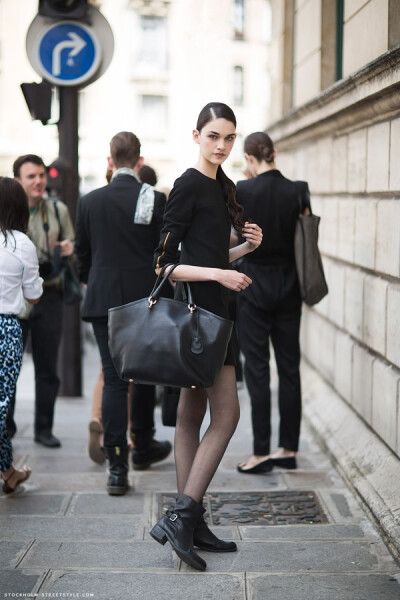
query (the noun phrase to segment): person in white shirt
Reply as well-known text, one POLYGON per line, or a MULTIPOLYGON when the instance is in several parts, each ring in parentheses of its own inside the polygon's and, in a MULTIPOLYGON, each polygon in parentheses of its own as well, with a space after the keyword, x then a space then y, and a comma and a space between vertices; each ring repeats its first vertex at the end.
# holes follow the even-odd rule
POLYGON ((26 465, 20 470, 14 468, 12 447, 7 428, 6 421, 10 400, 14 393, 22 361, 22 332, 17 315, 25 308, 24 298, 31 304, 38 303, 43 291, 36 250, 33 244, 25 234, 28 228, 29 216, 28 199, 22 186, 12 178, 0 177, 0 470, 3 481, 3 493, 8 494, 15 492, 21 483, 29 478, 31 471, 26 465))

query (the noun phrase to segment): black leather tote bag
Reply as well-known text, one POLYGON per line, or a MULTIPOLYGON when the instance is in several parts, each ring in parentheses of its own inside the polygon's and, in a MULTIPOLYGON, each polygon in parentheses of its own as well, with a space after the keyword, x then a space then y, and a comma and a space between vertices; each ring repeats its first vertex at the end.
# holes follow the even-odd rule
POLYGON ((123 380, 174 387, 203 388, 212 387, 224 362, 233 325, 232 321, 223 318, 197 306, 194 302, 189 283, 184 284, 188 302, 161 297, 160 294, 164 285, 169 285, 167 281, 176 265, 174 265, 166 277, 160 274, 149 297, 122 306, 109 309, 108 314, 109 347, 111 356, 118 374, 123 380))
POLYGON ((321 257, 318 246, 318 238, 320 217, 313 214, 310 209, 310 215, 302 215, 302 203, 299 195, 299 202, 300 212, 295 230, 294 247, 295 260, 301 295, 303 300, 307 305, 311 306, 316 304, 328 294, 328 287, 326 281, 321 257))

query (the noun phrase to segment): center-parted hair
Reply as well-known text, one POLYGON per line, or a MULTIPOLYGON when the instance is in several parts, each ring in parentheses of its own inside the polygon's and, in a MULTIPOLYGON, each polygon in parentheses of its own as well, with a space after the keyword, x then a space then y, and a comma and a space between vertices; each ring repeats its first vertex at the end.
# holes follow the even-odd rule
POLYGON ((246 136, 244 143, 244 151, 245 153, 255 157, 258 162, 265 161, 268 163, 274 162, 274 153, 275 151, 273 143, 269 135, 264 132, 255 132, 246 136))
POLYGON ((123 131, 118 133, 111 139, 110 146, 110 154, 116 168, 127 167, 134 167, 139 159, 141 145, 139 140, 136 135, 131 132, 127 132, 123 131))
MULTIPOLYGON (((220 182, 226 199, 229 214, 232 225, 240 233, 243 226, 243 222, 242 218, 243 210, 242 206, 236 202, 236 185, 226 176, 220 164, 217 170, 217 178, 220 182)), ((218 102, 210 102, 202 109, 198 117, 196 128, 199 132, 211 121, 220 118, 224 119, 230 122, 236 127, 236 118, 234 113, 228 105, 218 102)))
POLYGON ((29 221, 29 215, 28 198, 23 188, 19 182, 14 179, 6 177, 0 177, 0 231, 3 233, 6 243, 7 239, 7 234, 14 230, 20 231, 26 233, 29 221))

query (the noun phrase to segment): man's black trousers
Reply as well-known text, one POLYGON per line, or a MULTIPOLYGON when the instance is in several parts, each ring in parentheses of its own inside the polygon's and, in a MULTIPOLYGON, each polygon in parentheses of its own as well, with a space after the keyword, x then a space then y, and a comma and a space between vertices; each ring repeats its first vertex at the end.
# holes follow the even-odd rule
MULTIPOLYGON (((104 434, 104 447, 118 446, 123 447, 127 445, 126 433, 127 429, 127 403, 128 383, 120 379, 113 364, 108 345, 108 318, 104 317, 92 321, 93 330, 100 353, 104 377, 104 382, 102 404, 102 415, 104 434)), ((134 384, 131 406, 131 419, 132 425, 131 430, 135 433, 152 431, 154 427, 155 386, 139 384, 134 384)))

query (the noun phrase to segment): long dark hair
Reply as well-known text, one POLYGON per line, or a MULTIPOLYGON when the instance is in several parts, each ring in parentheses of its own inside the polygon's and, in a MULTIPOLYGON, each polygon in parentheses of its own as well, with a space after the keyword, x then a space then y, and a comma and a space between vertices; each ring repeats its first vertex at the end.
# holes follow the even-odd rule
POLYGON ((274 153, 275 153, 274 145, 269 135, 264 132, 257 132, 250 134, 245 138, 244 145, 244 151, 245 153, 255 157, 258 162, 260 162, 264 160, 268 163, 273 163, 275 159, 274 153))
MULTIPOLYGON (((220 164, 217 170, 217 178, 220 182, 226 199, 228 211, 232 225, 237 231, 241 232, 243 225, 242 215, 243 213, 243 207, 236 202, 236 185, 226 176, 220 164)), ((236 127, 236 118, 231 108, 224 103, 216 102, 210 102, 202 109, 198 117, 196 128, 199 132, 211 121, 220 118, 222 118, 230 122, 236 127)))
POLYGON ((13 230, 17 230, 26 233, 29 221, 29 209, 27 196, 22 186, 14 179, 6 177, 0 177, 0 230, 5 239, 4 246, 7 242, 7 234, 13 230))

